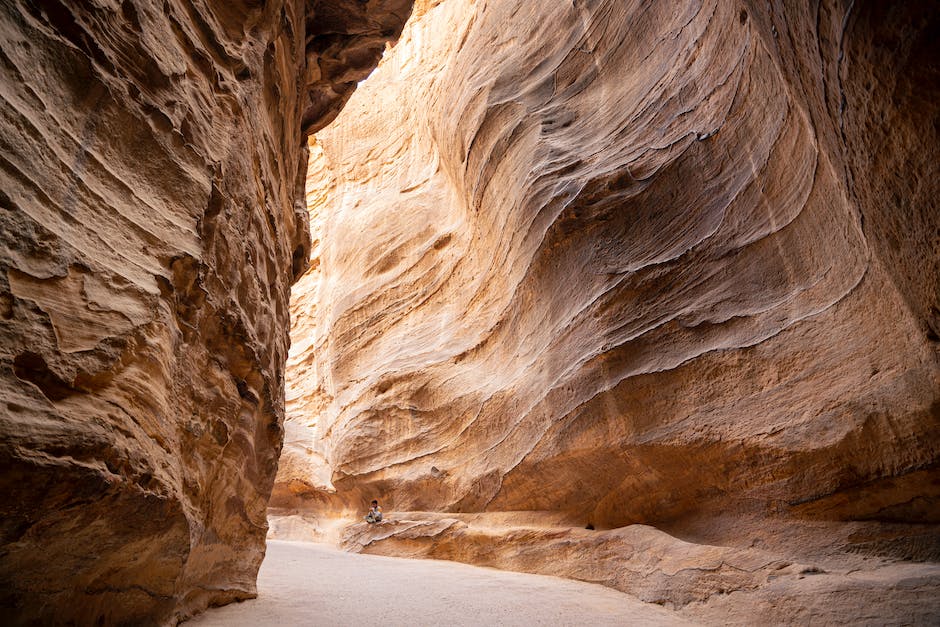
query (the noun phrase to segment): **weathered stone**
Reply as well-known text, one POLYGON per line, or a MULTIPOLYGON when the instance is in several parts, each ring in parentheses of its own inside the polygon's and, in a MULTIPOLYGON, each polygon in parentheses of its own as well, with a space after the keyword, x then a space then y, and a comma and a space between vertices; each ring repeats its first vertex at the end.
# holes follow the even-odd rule
POLYGON ((0 120, 0 401, 0 600, 6 619, 19 623, 171 623, 205 607, 255 595, 255 575, 264 553, 265 511, 281 447, 290 284, 304 271, 310 242, 302 194, 306 129, 318 128, 340 108, 357 80, 368 74, 407 16, 408 1, 201 1, 64 3, 22 1, 6 2, 0 14, 2 113, 0 120))
MULTIPOLYGON (((607 530, 641 522, 702 543, 748 546, 755 531, 793 522, 785 553, 813 543, 815 553, 863 551, 883 557, 937 559, 940 515, 940 343, 940 229, 937 120, 940 116, 938 15, 932 3, 771 2, 543 2, 448 0, 419 8, 398 45, 330 127, 317 134, 307 182, 317 248, 292 308, 294 345, 288 364, 288 441, 273 505, 333 517, 360 510, 375 495, 392 509, 467 513, 528 510, 564 513, 575 525, 607 530), (866 520, 836 548, 819 546, 819 523, 866 520)), ((937 578, 921 594, 936 594, 937 578)))

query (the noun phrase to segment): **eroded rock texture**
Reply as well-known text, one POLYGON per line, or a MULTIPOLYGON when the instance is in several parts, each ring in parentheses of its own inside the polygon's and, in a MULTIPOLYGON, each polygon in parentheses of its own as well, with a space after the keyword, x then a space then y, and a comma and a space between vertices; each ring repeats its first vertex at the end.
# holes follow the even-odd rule
POLYGON ((605 530, 640 522, 717 542, 748 543, 766 520, 879 522, 833 549, 936 560, 940 445, 938 130, 938 14, 933 3, 635 2, 544 2, 447 0, 420 6, 399 44, 331 127, 318 134, 308 176, 308 193, 320 243, 296 304, 288 393, 287 451, 276 489, 276 506, 362 511, 373 494, 397 510, 484 512, 527 510, 562 512, 577 524, 605 530))
POLYGON ((0 476, 3 497, 0 506, 0 600, 6 619, 24 623, 171 623, 207 606, 254 595, 256 572, 264 553, 265 511, 281 447, 290 284, 305 270, 309 247, 308 220, 301 194, 306 153, 304 136, 332 118, 405 22, 410 1, 203 1, 64 3, 13 0, 0 10, 0 155, 0 476))

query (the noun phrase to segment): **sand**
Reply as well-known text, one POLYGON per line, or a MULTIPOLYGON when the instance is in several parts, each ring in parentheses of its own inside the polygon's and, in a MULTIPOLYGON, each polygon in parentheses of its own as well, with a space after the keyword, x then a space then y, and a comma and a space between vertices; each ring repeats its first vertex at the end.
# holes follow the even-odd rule
POLYGON ((649 604, 603 586, 547 576, 514 573, 436 560, 417 560, 347 553, 325 545, 300 542, 269 541, 266 558, 258 575, 258 599, 212 609, 188 622, 192 625, 223 625, 231 627, 269 625, 468 625, 669 625, 685 623, 677 615, 659 606, 649 604))

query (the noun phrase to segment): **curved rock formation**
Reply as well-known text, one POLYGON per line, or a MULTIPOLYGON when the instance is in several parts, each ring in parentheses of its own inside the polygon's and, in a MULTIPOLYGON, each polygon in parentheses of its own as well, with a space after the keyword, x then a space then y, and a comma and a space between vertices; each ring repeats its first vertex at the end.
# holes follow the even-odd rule
POLYGON ((561 512, 580 525, 604 530, 642 522, 704 541, 746 544, 767 520, 899 522, 849 536, 841 549, 935 560, 938 553, 940 430, 938 138, 937 12, 926 2, 892 6, 832 1, 804 7, 753 2, 545 2, 446 0, 420 6, 399 43, 331 127, 317 134, 307 182, 318 247, 292 308, 294 345, 289 361, 287 442, 273 505, 340 514, 379 496, 393 509, 480 512, 524 510, 561 512))
POLYGON ((288 301, 291 282, 305 270, 309 244, 306 212, 301 201, 305 134, 329 122, 400 30, 411 6, 409 0, 221 1, 74 3, 16 1, 0 10, 2 85, 0 228, 0 481, 2 485, 0 552, 0 601, 7 619, 22 623, 171 623, 207 606, 254 595, 256 573, 264 553, 265 513, 282 441, 284 363, 288 346, 288 301))

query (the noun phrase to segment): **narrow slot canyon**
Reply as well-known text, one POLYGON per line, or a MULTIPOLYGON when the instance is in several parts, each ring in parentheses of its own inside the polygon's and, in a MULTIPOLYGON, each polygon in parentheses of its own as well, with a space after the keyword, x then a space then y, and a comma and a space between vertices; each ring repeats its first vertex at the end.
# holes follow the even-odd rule
POLYGON ((184 0, 83 3, 13 0, 0 9, 2 110, 0 177, 0 483, 0 605, 9 624, 352 624, 374 619, 387 624, 935 624, 940 618, 940 9, 936 3, 568 0, 184 0), (375 498, 385 511, 378 524, 362 520, 375 498))
MULTIPOLYGON (((911 292, 876 236, 899 207, 876 200, 886 183, 869 171, 872 120, 847 105, 865 98, 880 69, 852 64, 867 57, 883 16, 872 7, 828 15, 835 28, 852 19, 842 50, 825 48, 826 33, 784 52, 773 34, 780 20, 798 33, 812 16, 720 2, 646 6, 447 1, 418 4, 401 38, 332 124, 311 139, 306 191, 314 243, 310 268, 294 287, 291 350, 287 367, 285 442, 269 512, 270 538, 327 542, 353 552, 442 559, 597 582, 705 623, 851 622, 865 616, 930 623, 937 583, 937 346, 911 306, 911 292), (817 59, 798 56, 812 44, 830 63, 846 100, 835 109, 817 59), (373 526, 361 521, 373 497, 387 507, 386 520, 373 526), (823 93, 806 92, 810 80, 823 80, 823 93)), ((938 225, 936 202, 923 195, 928 220, 938 225)), ((904 136, 892 117, 883 137, 904 136)), ((937 288, 936 273, 919 294, 937 288)))

